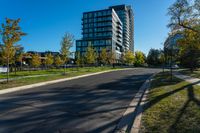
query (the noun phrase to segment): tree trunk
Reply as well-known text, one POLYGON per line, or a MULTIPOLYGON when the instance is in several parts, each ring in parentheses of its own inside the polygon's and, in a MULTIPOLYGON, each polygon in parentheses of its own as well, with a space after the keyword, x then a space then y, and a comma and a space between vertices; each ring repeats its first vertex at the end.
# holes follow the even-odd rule
POLYGON ((22 71, 22 60, 20 66, 20 71, 22 71))
POLYGON ((16 70, 17 72, 16 64, 15 62, 14 66, 15 64, 15 77, 16 75, 16 70))
POLYGON ((7 84, 9 81, 9 58, 7 58, 7 84))

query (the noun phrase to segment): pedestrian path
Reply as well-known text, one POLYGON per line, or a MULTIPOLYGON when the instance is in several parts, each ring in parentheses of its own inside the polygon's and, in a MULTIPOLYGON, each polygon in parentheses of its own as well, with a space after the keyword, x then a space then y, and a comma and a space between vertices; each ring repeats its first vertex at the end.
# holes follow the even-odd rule
POLYGON ((180 79, 184 80, 190 83, 196 83, 194 84, 200 86, 200 79, 199 78, 195 78, 187 75, 184 75, 178 72, 174 72, 176 73, 173 73, 175 77, 179 78, 180 79))

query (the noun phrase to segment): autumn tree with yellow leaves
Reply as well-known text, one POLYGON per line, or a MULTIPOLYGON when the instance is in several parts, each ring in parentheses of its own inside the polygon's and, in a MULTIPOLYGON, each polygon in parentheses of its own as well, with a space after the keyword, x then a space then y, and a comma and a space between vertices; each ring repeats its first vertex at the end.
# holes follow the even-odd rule
POLYGON ((1 44, 2 57, 5 62, 6 60, 7 68, 7 81, 8 83, 9 75, 9 66, 12 62, 16 52, 16 43, 20 41, 22 36, 26 35, 25 33, 21 31, 21 27, 19 25, 20 19, 15 20, 13 19, 6 18, 6 22, 2 24, 2 28, 0 29, 0 33, 2 40, 3 44, 1 44))

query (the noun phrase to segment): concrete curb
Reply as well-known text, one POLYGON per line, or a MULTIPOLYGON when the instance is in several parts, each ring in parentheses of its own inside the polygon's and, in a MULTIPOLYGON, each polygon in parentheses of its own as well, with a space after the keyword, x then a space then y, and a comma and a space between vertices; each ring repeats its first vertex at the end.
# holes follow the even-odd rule
POLYGON ((41 82, 42 83, 36 83, 28 85, 16 87, 6 89, 0 90, 0 95, 9 93, 23 90, 30 89, 36 87, 38 87, 48 85, 57 83, 67 81, 81 78, 86 77, 87 77, 91 76, 105 73, 110 72, 119 71, 133 69, 135 68, 127 68, 125 69, 109 70, 99 72, 88 74, 77 76, 69 78, 65 78, 56 80, 41 82))
POLYGON ((148 78, 145 82, 140 88, 138 92, 136 94, 134 98, 131 102, 129 106, 123 115, 121 119, 116 128, 116 129, 115 133, 128 133, 126 132, 135 133, 139 133, 140 125, 141 124, 142 110, 143 110, 142 107, 144 104, 147 97, 148 89, 149 89, 151 80, 155 74, 154 74, 149 78, 148 78))

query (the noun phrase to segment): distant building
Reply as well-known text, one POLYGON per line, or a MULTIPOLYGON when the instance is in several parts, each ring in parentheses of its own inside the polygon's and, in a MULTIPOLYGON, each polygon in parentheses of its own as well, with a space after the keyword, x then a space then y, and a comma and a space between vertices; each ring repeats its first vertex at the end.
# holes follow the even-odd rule
POLYGON ((177 64, 175 60, 175 57, 176 59, 178 52, 179 54, 179 48, 178 43, 177 41, 182 38, 183 38, 183 34, 179 32, 173 32, 173 34, 172 32, 166 40, 164 44, 164 49, 166 56, 170 56, 172 58, 166 58, 166 61, 167 65, 172 65, 172 64, 176 65, 177 64))
POLYGON ((166 40, 164 44, 164 48, 167 49, 175 49, 173 50, 177 49, 175 50, 180 49, 178 47, 178 43, 176 42, 180 39, 184 37, 183 36, 181 33, 177 32, 175 33, 170 34, 168 38, 166 40))
MULTIPOLYGON (((46 57, 47 54, 51 54, 54 58, 55 57, 59 55, 60 57, 60 53, 58 52, 47 51, 43 52, 31 51, 27 51, 26 54, 28 54, 23 57, 25 59, 22 59, 26 62, 30 62, 28 60, 32 59, 32 56, 30 55, 37 54, 40 56, 41 61, 47 60, 46 59, 45 55, 46 57)), ((68 64, 73 64, 74 62, 74 58, 73 57, 69 57, 68 64)))
POLYGON ((95 11, 87 12, 83 13, 82 24, 82 34, 83 36, 81 40, 77 40, 76 43, 76 51, 81 53, 79 54, 84 55, 88 46, 91 45, 97 52, 101 52, 102 48, 106 48, 108 52, 111 51, 115 52, 116 58, 119 59, 122 53, 122 52, 127 51, 129 50, 134 51, 134 37, 133 39, 134 31, 134 21, 133 12, 130 6, 122 5, 118 5, 120 6, 114 6, 110 7, 107 9, 95 11))
POLYGON ((45 55, 50 54, 53 56, 56 56, 61 54, 58 52, 47 51, 43 52, 31 51, 27 51, 27 53, 32 54, 37 54, 41 56, 41 57, 45 57, 45 55))

